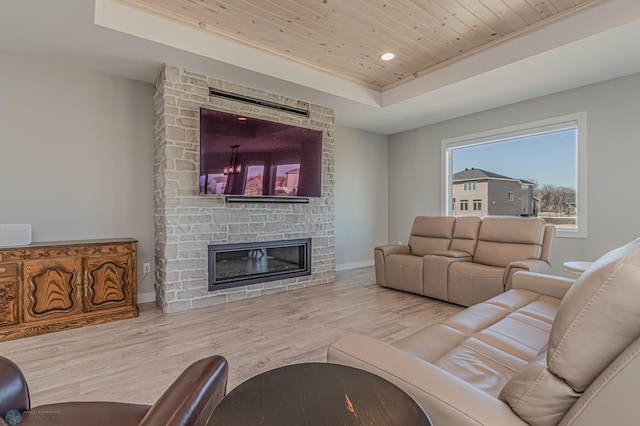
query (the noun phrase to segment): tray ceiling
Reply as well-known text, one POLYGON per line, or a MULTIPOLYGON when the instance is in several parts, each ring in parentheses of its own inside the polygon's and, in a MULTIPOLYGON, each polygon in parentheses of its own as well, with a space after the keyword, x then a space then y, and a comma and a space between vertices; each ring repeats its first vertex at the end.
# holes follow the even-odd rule
POLYGON ((606 0, 296 0, 116 0, 121 3, 302 63, 373 89, 384 91, 398 86, 448 64, 559 19, 606 0), (382 61, 379 55, 389 51, 396 55, 392 61, 382 61))

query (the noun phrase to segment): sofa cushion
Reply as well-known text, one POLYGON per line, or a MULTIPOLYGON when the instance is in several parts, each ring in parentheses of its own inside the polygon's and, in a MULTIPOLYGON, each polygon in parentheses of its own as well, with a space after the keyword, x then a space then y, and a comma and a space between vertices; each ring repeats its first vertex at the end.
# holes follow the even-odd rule
POLYGON ((450 264, 447 278, 448 294, 448 301, 465 306, 469 306, 486 300, 494 296, 504 292, 504 268, 469 262, 458 262, 450 264))
POLYGON ((385 277, 387 286, 421 295, 423 291, 423 258, 418 256, 398 254, 393 254, 386 257, 385 277))
POLYGON ((422 256, 431 254, 437 251, 445 250, 449 249, 454 228, 455 218, 444 216, 420 216, 415 218, 412 228, 409 243, 411 254, 417 256, 422 256))
POLYGON ((540 259, 542 252, 542 247, 545 228, 544 220, 537 218, 493 217, 485 217, 481 223, 478 236, 478 241, 473 261, 481 264, 505 268, 510 263, 517 260, 540 259))
POLYGON ((522 419, 535 426, 552 426, 557 425, 564 415, 568 407, 570 407, 580 395, 568 386, 564 381, 548 371, 546 363, 546 351, 543 351, 526 366, 513 376, 500 393, 499 398, 509 404, 512 408, 522 419))
POLYGON ((546 345, 553 320, 537 312, 554 312, 561 301, 557 299, 526 290, 513 290, 495 297, 490 301, 472 306, 440 323, 426 328, 393 344, 395 346, 417 357, 433 364, 479 389, 496 396, 516 372, 525 367, 546 345))

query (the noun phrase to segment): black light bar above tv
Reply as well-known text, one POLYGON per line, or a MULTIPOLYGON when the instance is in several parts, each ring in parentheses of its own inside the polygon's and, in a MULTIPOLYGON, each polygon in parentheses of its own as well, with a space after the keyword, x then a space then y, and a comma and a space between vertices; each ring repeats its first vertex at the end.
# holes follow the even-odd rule
POLYGON ((307 204, 311 201, 306 197, 297 197, 275 196, 245 196, 239 195, 237 196, 225 196, 225 202, 228 203, 290 203, 307 204))
POLYGON ((301 109, 256 98, 246 96, 211 88, 209 88, 209 95, 251 104, 270 108, 306 117, 309 117, 309 110, 301 109))

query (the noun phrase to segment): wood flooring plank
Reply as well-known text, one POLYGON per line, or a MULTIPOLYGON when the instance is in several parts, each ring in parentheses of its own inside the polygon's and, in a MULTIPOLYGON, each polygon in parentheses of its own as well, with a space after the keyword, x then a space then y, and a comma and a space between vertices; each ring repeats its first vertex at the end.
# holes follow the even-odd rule
POLYGON ((153 304, 140 305, 140 317, 0 343, 0 354, 16 362, 28 380, 33 406, 49 403, 67 401, 96 401, 101 400, 152 404, 170 384, 188 365, 206 356, 219 353, 228 359, 230 367, 228 390, 261 372, 293 363, 326 361, 326 349, 331 342, 346 334, 358 332, 389 342, 394 342, 428 325, 442 320, 459 311, 460 307, 419 296, 381 287, 375 284, 373 267, 337 272, 335 283, 316 286, 167 315, 153 304))

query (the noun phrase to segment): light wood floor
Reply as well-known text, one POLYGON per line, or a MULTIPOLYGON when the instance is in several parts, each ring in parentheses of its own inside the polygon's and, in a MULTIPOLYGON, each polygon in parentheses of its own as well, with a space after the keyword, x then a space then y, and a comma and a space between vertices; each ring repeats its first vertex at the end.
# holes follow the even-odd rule
POLYGON ((374 282, 373 271, 371 267, 339 272, 335 283, 254 298, 196 310, 166 315, 153 304, 142 305, 140 317, 136 318, 0 343, 0 354, 15 361, 27 377, 34 406, 46 403, 79 400, 105 400, 152 404, 172 381, 190 364, 203 357, 213 354, 225 355, 230 364, 229 390, 258 373, 292 363, 326 361, 326 348, 330 342, 349 333, 358 332, 391 342, 451 315, 462 308, 419 296, 379 287, 374 282))

